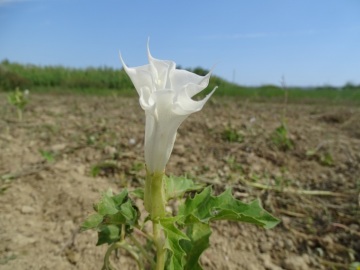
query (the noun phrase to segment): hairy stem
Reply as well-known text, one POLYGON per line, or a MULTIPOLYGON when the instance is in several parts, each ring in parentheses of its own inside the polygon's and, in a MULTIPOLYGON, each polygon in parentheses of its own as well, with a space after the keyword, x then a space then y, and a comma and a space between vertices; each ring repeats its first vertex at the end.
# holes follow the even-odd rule
POLYGON ((166 201, 165 197, 164 176, 164 172, 157 172, 151 173, 147 171, 144 196, 144 204, 145 208, 148 212, 150 214, 150 218, 153 224, 153 238, 156 250, 156 270, 163 270, 165 265, 166 250, 164 248, 164 234, 162 230, 160 225, 159 220, 165 216, 165 209, 166 201))
POLYGON ((162 233, 163 233, 161 229, 160 224, 153 221, 153 231, 155 244, 156 250, 156 270, 164 270, 165 262, 165 252, 166 250, 164 248, 164 241, 162 233))

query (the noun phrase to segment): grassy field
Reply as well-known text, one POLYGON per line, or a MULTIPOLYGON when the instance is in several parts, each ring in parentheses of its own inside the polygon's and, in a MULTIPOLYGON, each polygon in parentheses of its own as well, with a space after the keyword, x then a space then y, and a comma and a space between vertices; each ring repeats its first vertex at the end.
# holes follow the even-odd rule
MULTIPOLYGON (((69 93, 99 95, 115 95, 128 96, 137 95, 129 78, 123 70, 104 67, 80 69, 68 68, 60 66, 44 66, 26 65, 10 62, 5 60, 0 63, 0 91, 13 91, 18 87, 21 89, 29 89, 33 92, 44 93, 69 93)), ((323 86, 306 88, 298 87, 285 87, 273 85, 265 85, 257 87, 242 86, 234 84, 216 76, 212 76, 208 89, 201 94, 203 95, 207 93, 216 86, 219 87, 215 94, 218 96, 229 96, 243 98, 253 101, 258 101, 262 102, 267 101, 301 103, 317 103, 340 104, 347 104, 360 105, 360 85, 347 84, 342 87, 323 86)), ((190 70, 198 74, 203 75, 208 72, 200 67, 190 70)))

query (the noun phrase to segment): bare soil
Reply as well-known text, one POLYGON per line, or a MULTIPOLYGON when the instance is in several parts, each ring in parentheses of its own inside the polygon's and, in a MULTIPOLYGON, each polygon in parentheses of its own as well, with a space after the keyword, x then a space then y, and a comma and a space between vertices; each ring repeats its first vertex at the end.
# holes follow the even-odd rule
MULTIPOLYGON (((348 269, 351 263, 360 259, 360 108, 340 106, 258 103, 235 99, 214 99, 200 112, 190 116, 179 129, 174 151, 167 167, 167 174, 188 175, 197 181, 213 185, 217 193, 231 186, 235 197, 247 202, 259 197, 266 209, 282 221, 275 229, 267 230, 250 225, 227 222, 217 222, 212 224, 211 248, 204 253, 201 259, 204 269, 289 270, 330 269, 348 269), (293 143, 293 147, 289 149, 277 145, 272 138, 273 131, 278 127, 283 119, 287 122, 288 137, 293 143), (229 142, 229 134, 236 135, 234 141, 229 142)), ((7 104, 5 94, 0 97, 0 270, 31 269, 101 269, 106 246, 95 247, 97 236, 95 231, 80 232, 79 227, 87 215, 92 212, 92 205, 99 199, 100 193, 111 187, 116 193, 125 187, 131 188, 141 186, 144 178, 143 156, 144 114, 135 98, 56 95, 32 95, 30 103, 24 113, 24 122, 17 121, 15 111, 7 104), (109 169, 100 170, 95 177, 93 167, 104 162, 115 164, 109 169)), ((114 259, 119 269, 136 269, 134 262, 124 253, 114 259)))

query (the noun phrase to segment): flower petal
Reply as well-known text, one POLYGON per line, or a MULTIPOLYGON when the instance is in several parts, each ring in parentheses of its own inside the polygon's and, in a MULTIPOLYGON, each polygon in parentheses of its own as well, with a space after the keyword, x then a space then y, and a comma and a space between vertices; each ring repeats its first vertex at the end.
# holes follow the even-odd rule
POLYGON ((171 83, 171 88, 175 89, 176 91, 180 91, 185 87, 187 88, 188 94, 191 98, 195 95, 200 92, 208 86, 209 81, 211 73, 210 72, 206 75, 205 76, 201 76, 191 72, 184 70, 183 70, 176 69, 171 71, 169 76, 171 83))
POLYGON ((175 92, 169 90, 165 90, 163 91, 156 91, 151 95, 156 105, 156 109, 154 112, 146 111, 145 147, 145 159, 148 170, 152 172, 164 170, 172 151, 176 136, 177 130, 180 125, 187 116, 188 115, 178 115, 172 112, 172 103, 168 102, 174 99, 175 92))
POLYGON ((151 89, 153 85, 153 80, 151 74, 151 69, 149 64, 147 65, 140 66, 135 68, 129 68, 124 62, 122 58, 121 53, 119 56, 125 71, 128 75, 133 83, 135 88, 140 96, 140 91, 143 87, 147 87, 152 93, 153 89, 151 89))
POLYGON ((204 99, 197 101, 193 100, 187 93, 186 91, 183 91, 178 95, 173 108, 174 113, 178 115, 188 115, 190 114, 201 110, 209 98, 210 98, 217 88, 216 86, 204 99))
POLYGON ((166 89, 164 88, 170 89, 170 82, 168 77, 169 75, 169 71, 174 70, 176 66, 176 63, 172 61, 166 60, 162 60, 156 59, 151 55, 148 43, 147 50, 148 58, 150 65, 154 78, 153 78, 156 85, 156 89, 160 90, 161 89, 166 89))

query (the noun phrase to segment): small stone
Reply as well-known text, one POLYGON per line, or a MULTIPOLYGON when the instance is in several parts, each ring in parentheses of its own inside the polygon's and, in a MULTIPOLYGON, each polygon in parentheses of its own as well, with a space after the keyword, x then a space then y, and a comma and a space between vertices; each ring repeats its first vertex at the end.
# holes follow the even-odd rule
POLYGON ((262 265, 266 268, 264 269, 271 270, 283 270, 282 268, 274 264, 272 261, 270 254, 262 254, 260 257, 261 262, 262 260, 262 265))
POLYGON ((57 144, 52 146, 51 149, 53 151, 58 152, 64 150, 67 146, 67 144, 63 143, 59 144, 57 144))
POLYGON ((17 234, 19 235, 16 235, 13 239, 14 242, 21 246, 25 246, 33 244, 37 242, 36 238, 33 237, 29 237, 21 234, 17 234))
POLYGON ((261 244, 260 242, 259 248, 261 253, 265 253, 271 250, 272 248, 272 247, 271 243, 267 242, 262 242, 261 244))
POLYGON ((334 242, 331 236, 329 235, 325 235, 327 236, 323 237, 323 239, 322 239, 325 244, 326 244, 327 248, 332 249, 334 244, 334 242))
POLYGON ((292 240, 290 239, 286 239, 285 242, 285 246, 287 250, 294 250, 294 244, 292 240))
POLYGON ((24 214, 29 214, 35 212, 35 209, 33 207, 26 205, 21 208, 21 213, 24 214))
POLYGON ((288 270, 310 270, 310 269, 307 264, 308 258, 306 258, 302 256, 297 256, 294 255, 290 256, 284 260, 283 267, 288 270))
POLYGON ((117 152, 116 148, 112 146, 106 145, 108 146, 105 146, 104 150, 105 154, 107 154, 111 156, 114 156, 117 152))
POLYGON ((71 250, 67 250, 66 253, 67 259, 68 259, 70 263, 75 264, 79 261, 80 257, 80 254, 78 252, 71 250))
POLYGON ((130 146, 131 145, 135 145, 136 143, 136 139, 134 138, 130 138, 129 141, 130 146))
POLYGON ((184 155, 184 154, 186 150, 184 146, 185 145, 180 144, 176 144, 173 150, 173 152, 175 155, 179 155, 180 156, 184 155))

